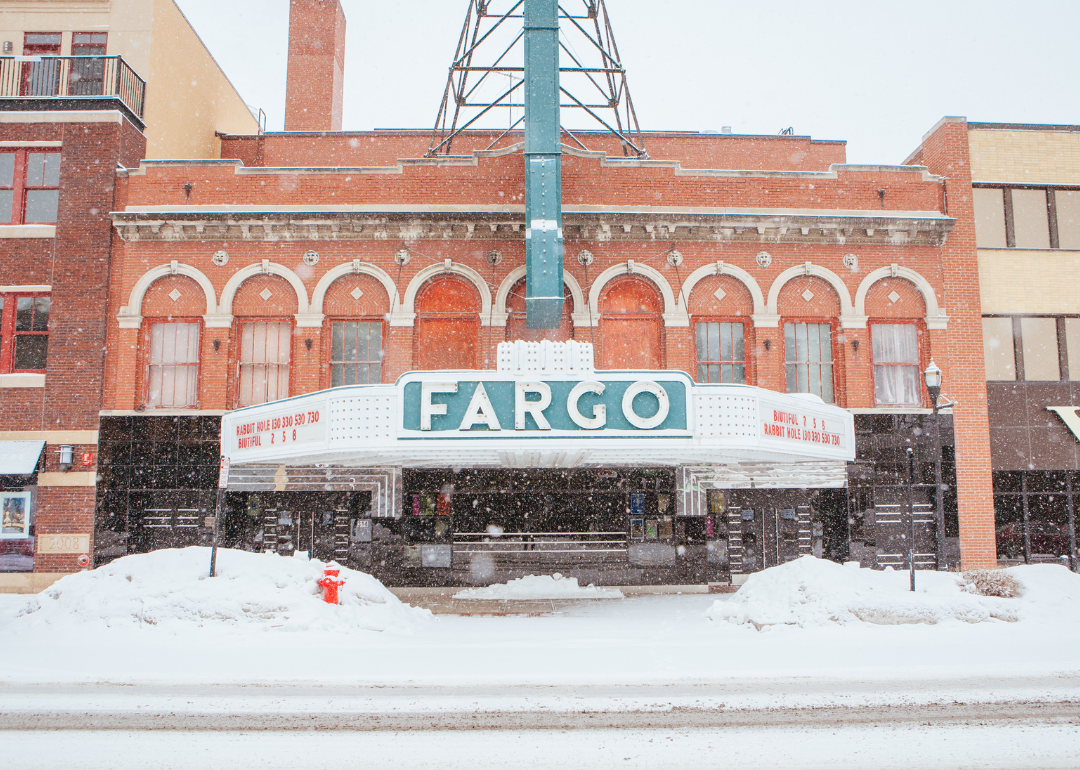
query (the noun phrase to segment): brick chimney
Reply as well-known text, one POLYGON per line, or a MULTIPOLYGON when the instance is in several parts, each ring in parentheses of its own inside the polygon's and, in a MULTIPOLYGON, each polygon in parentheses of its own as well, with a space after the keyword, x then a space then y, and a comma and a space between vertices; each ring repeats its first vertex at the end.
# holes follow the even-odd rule
POLYGON ((290 17, 286 109, 284 127, 286 131, 340 131, 342 127, 343 76, 346 22, 339 0, 290 0, 290 17))

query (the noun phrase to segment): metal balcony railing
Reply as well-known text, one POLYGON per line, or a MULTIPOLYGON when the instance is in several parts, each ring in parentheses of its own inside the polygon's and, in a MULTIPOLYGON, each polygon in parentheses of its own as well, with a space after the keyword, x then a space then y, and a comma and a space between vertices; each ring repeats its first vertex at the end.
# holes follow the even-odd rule
POLYGON ((144 117, 145 81, 119 56, 22 56, 18 57, 0 57, 0 99, 13 100, 54 100, 61 101, 119 99, 128 110, 141 121, 144 117))

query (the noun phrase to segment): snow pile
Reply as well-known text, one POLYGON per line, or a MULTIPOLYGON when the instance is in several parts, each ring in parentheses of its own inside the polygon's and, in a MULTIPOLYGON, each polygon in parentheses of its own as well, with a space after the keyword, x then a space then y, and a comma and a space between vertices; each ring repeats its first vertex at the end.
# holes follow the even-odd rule
POLYGON ((559 573, 548 576, 530 575, 507 583, 463 590, 454 595, 453 599, 474 600, 541 600, 564 599, 623 599, 623 593, 617 589, 599 588, 591 584, 585 587, 579 585, 577 578, 565 577, 559 573))
POLYGON ((29 602, 14 623, 55 627, 83 624, 103 624, 110 627, 135 626, 181 627, 227 625, 255 629, 279 628, 291 631, 346 631, 363 630, 408 632, 430 615, 429 611, 406 606, 371 575, 341 567, 339 579, 344 579, 338 606, 325 604, 316 581, 323 576, 325 562, 224 549, 218 550, 217 577, 208 578, 211 550, 205 547, 190 547, 122 557, 98 569, 66 576, 29 602))
POLYGON ((965 589, 957 574, 921 571, 917 573, 917 592, 909 592, 909 573, 863 569, 806 556, 794 561, 752 575, 731 599, 715 602, 706 613, 708 618, 761 627, 776 625, 810 626, 862 622, 886 625, 913 623, 934 624, 951 618, 974 624, 994 619, 1009 621, 1026 620, 1052 621, 1066 617, 1080 620, 1080 577, 1057 565, 1034 565, 1011 568, 1008 573, 1020 586, 1020 596, 1012 599, 976 595, 965 589))

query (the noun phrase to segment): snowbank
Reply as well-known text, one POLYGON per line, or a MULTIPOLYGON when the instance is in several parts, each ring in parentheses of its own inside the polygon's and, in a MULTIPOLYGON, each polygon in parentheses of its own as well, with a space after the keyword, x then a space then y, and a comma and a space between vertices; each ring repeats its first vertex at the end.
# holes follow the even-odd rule
POLYGON ((231 625, 253 629, 282 629, 292 631, 346 631, 362 630, 407 632, 432 614, 403 604, 373 576, 341 567, 340 606, 327 605, 322 599, 322 589, 316 584, 326 565, 321 561, 218 549, 218 577, 208 578, 211 551, 205 547, 191 547, 123 557, 95 570, 68 575, 29 602, 12 625, 47 625, 53 627, 79 625, 186 627, 231 625))
POLYGON ((474 600, 540 600, 563 599, 622 599, 624 594, 617 589, 599 588, 591 584, 585 587, 579 585, 577 578, 563 576, 559 573, 549 576, 531 575, 502 584, 464 590, 454 595, 453 599, 474 600))
POLYGON ((962 590, 956 573, 917 572, 917 592, 909 592, 909 573, 861 569, 807 556, 752 575, 731 599, 715 602, 706 613, 707 618, 760 627, 775 625, 809 626, 861 622, 886 625, 917 623, 934 624, 951 618, 973 624, 994 619, 1007 621, 1030 620, 1052 621, 1066 617, 1080 618, 1080 577, 1057 565, 1032 565, 1008 570, 1021 586, 1020 597, 1011 599, 977 596, 962 590))

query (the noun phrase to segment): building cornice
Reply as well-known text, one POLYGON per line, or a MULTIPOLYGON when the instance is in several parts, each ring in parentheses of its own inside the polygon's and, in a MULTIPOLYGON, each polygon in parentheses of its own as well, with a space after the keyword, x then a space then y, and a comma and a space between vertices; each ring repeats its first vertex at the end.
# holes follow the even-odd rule
MULTIPOLYGON (((403 240, 525 240, 525 213, 515 206, 478 210, 339 210, 303 211, 222 209, 191 211, 156 211, 145 209, 112 213, 113 223, 123 241, 328 241, 403 240)), ((797 243, 941 246, 956 221, 936 212, 823 211, 805 210, 667 210, 577 210, 567 206, 563 227, 566 240, 626 242, 631 241, 797 243)))

